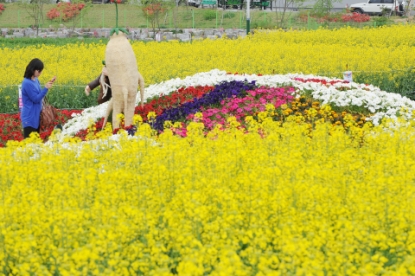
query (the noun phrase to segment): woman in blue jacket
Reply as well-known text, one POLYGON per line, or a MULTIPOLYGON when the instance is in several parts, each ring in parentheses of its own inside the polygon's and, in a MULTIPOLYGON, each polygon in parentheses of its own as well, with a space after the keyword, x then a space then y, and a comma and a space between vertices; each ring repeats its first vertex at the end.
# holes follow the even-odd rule
POLYGON ((38 78, 42 72, 44 65, 42 61, 36 58, 35 58, 27 65, 24 76, 21 89, 22 89, 22 97, 23 105, 20 116, 23 128, 24 139, 25 138, 29 137, 32 132, 35 132, 39 133, 40 127, 40 115, 42 107, 42 101, 48 91, 52 86, 53 82, 55 78, 50 81, 46 83, 45 88, 41 89, 40 83, 38 78))

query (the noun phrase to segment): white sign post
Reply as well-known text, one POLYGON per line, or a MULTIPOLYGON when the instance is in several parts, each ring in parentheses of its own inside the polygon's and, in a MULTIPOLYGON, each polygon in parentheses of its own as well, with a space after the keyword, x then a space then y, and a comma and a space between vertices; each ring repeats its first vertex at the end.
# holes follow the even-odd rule
POLYGON ((21 85, 18 85, 18 96, 19 94, 18 100, 19 110, 21 111, 23 107, 22 94, 21 85))

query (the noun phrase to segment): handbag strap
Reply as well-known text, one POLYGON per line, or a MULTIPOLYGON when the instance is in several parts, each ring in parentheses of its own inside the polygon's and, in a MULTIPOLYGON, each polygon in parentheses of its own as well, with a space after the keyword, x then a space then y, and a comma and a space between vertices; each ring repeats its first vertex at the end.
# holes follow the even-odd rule
POLYGON ((43 103, 44 106, 46 103, 46 105, 50 105, 50 104, 46 95, 45 96, 42 101, 43 103))
POLYGON ((42 111, 46 106, 50 106, 50 104, 46 96, 45 94, 45 96, 42 100, 42 111))

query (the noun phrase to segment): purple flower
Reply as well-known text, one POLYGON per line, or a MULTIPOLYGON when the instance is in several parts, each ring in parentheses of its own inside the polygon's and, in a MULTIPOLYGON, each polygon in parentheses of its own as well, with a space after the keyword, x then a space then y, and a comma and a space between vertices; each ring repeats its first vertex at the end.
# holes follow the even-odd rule
POLYGON ((159 131, 163 130, 164 122, 169 121, 175 122, 177 121, 184 120, 188 115, 193 114, 200 111, 201 107, 218 106, 223 99, 234 97, 241 97, 246 96, 246 91, 256 88, 255 81, 248 83, 246 80, 245 82, 239 81, 231 81, 229 82, 223 82, 215 86, 215 87, 211 92, 204 95, 200 99, 195 98, 190 102, 185 103, 178 107, 173 108, 164 110, 162 114, 157 117, 155 122, 152 128, 159 130, 159 131))

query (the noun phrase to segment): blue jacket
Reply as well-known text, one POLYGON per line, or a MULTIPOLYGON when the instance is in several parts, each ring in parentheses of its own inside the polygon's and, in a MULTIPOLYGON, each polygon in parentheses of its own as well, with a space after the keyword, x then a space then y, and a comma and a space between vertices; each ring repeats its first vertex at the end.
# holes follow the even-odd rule
POLYGON ((45 88, 42 90, 38 79, 32 80, 33 79, 24 78, 22 85, 22 95, 23 107, 20 115, 23 128, 28 127, 32 127, 36 129, 39 127, 40 121, 40 114, 42 107, 42 100, 47 93, 49 89, 45 88))

